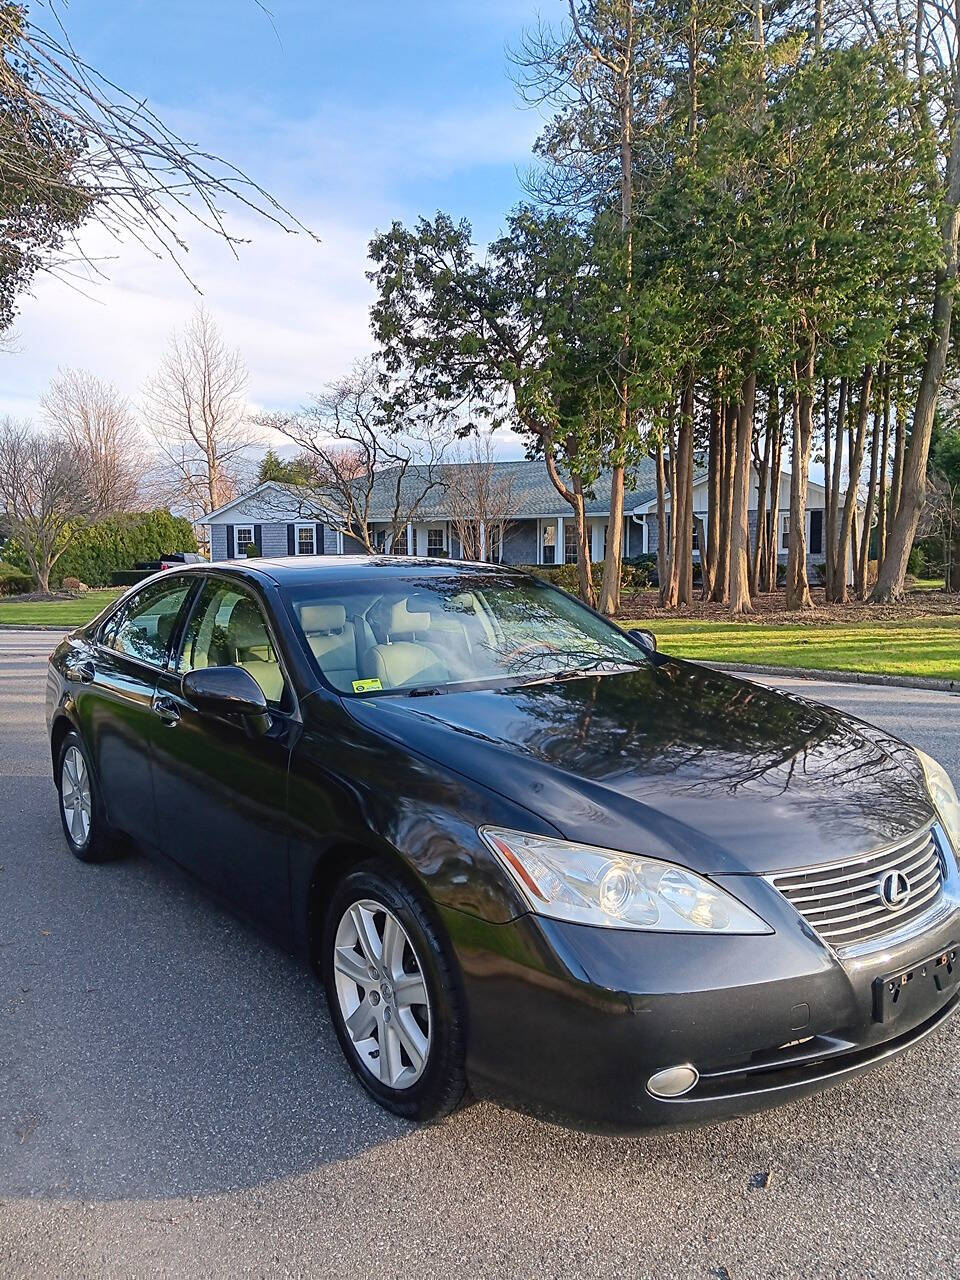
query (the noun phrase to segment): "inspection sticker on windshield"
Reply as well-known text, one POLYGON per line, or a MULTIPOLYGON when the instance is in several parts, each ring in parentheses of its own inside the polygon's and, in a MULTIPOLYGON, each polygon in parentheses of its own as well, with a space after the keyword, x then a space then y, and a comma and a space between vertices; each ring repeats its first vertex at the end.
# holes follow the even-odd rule
POLYGON ((357 693, 381 690, 382 684, 380 678, 370 678, 366 679, 359 679, 352 682, 353 691, 357 693))

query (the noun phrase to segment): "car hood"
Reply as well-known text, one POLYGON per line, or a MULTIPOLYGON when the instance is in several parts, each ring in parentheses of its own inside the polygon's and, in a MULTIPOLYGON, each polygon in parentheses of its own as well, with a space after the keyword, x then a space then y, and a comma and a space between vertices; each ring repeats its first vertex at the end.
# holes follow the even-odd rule
POLYGON ((392 697, 346 700, 352 715, 367 726, 519 803, 566 839, 683 862, 695 870, 716 874, 764 873, 844 859, 895 841, 933 820, 933 812, 916 755, 900 741, 836 711, 686 662, 659 657, 648 669, 511 688, 442 693, 423 698, 392 697))

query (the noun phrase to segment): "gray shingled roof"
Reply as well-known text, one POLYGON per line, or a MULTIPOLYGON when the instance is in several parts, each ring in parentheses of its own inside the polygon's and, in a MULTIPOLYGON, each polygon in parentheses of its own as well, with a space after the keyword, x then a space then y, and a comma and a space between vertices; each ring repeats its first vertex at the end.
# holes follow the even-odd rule
MULTIPOLYGON (((496 477, 509 482, 514 518, 569 515, 570 510, 551 482, 542 459, 497 462, 493 464, 496 477)), ((652 501, 656 495, 655 467, 653 460, 647 460, 628 477, 631 487, 625 496, 625 510, 630 511, 638 505, 652 501)), ((378 478, 371 507, 371 520, 390 520, 394 509, 394 481, 388 471, 378 478)), ((448 517, 445 488, 441 480, 430 492, 417 510, 417 520, 448 517)), ((603 514, 609 511, 610 473, 604 473, 593 487, 592 496, 587 497, 585 507, 587 514, 603 514)), ((403 488, 413 501, 426 482, 427 467, 411 465, 404 478, 403 488)), ((463 463, 454 465, 468 467, 488 465, 484 463, 463 463)))

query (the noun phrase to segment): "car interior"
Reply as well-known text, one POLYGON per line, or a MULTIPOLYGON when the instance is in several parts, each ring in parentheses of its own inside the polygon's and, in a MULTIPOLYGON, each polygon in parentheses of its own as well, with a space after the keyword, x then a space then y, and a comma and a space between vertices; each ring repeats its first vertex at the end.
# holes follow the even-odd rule
MULTIPOLYGON (((497 638, 472 591, 445 600, 427 594, 411 593, 396 598, 378 597, 371 604, 369 596, 342 604, 306 602, 295 605, 296 615, 322 672, 336 689, 349 692, 356 680, 376 679, 384 689, 474 679, 484 674, 483 654, 497 638), (358 610, 349 612, 351 602, 358 610)), ((490 663, 490 675, 497 669, 490 663)))
POLYGON ((201 601, 192 618, 186 634, 178 665, 180 673, 215 666, 241 666, 256 680, 268 702, 280 704, 283 698, 284 682, 283 672, 263 616, 255 601, 245 593, 228 586, 217 586, 201 601))

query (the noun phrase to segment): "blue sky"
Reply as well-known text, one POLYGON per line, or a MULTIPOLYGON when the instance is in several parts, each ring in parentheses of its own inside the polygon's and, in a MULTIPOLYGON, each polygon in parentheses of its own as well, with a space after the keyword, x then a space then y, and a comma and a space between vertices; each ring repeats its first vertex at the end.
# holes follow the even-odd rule
MULTIPOLYGON (((536 7, 525 0, 403 0, 344 3, 268 0, 272 19, 252 0, 74 0, 64 12, 75 46, 87 60, 150 105, 191 139, 227 157, 266 185, 321 237, 321 243, 284 235, 240 213, 231 220, 234 231, 252 238, 236 262, 222 245, 198 230, 189 232, 189 270, 228 339, 241 348, 250 369, 250 403, 267 407, 294 406, 370 347, 365 246, 375 229, 441 208, 472 220, 479 243, 495 236, 508 209, 523 195, 517 172, 525 167, 541 120, 519 104, 504 51, 541 12, 545 18, 561 19, 566 5, 550 0, 536 7)), ((79 365, 111 379, 135 400, 155 365, 170 329, 186 320, 197 297, 168 264, 155 262, 134 245, 108 245, 94 230, 84 242, 89 253, 109 256, 109 283, 93 285, 89 299, 56 280, 40 280, 17 322, 20 351, 4 358, 0 411, 30 413, 57 366, 79 365)))

